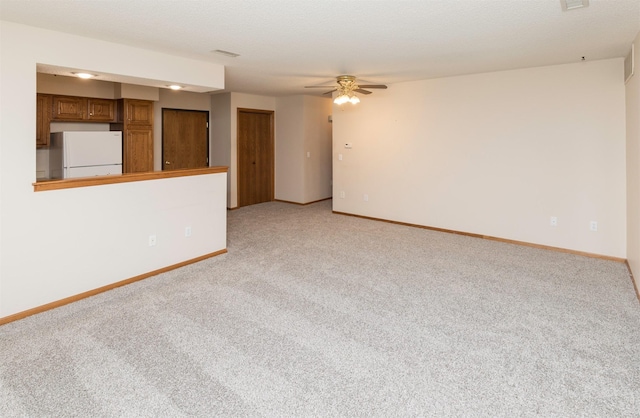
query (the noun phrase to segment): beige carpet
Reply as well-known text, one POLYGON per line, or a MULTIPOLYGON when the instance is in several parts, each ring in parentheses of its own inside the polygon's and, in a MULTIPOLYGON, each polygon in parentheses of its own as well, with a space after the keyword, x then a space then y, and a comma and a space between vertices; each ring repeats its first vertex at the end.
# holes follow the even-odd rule
POLYGON ((229 253, 36 316, 0 327, 0 417, 288 416, 491 416, 580 416, 625 417, 640 416, 640 307, 624 264, 331 214, 331 201, 303 207, 275 202, 229 212, 229 253))

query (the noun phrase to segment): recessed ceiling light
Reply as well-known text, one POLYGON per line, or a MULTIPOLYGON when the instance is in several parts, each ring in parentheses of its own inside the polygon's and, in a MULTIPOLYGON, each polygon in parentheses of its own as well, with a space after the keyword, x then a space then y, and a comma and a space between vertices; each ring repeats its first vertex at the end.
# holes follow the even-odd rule
POLYGON ((241 55, 239 54, 223 50, 215 49, 217 50, 210 51, 217 54, 224 55, 228 57, 235 58, 241 55))
POLYGON ((560 0, 561 4, 562 10, 565 11, 581 8, 589 6, 589 0, 560 0))
POLYGON ((96 77, 94 74, 87 73, 81 72, 74 72, 71 74, 73 74, 78 77, 84 79, 88 79, 96 77))
POLYGON ((182 86, 178 85, 169 85, 166 87, 168 87, 173 90, 178 90, 182 89, 182 86))

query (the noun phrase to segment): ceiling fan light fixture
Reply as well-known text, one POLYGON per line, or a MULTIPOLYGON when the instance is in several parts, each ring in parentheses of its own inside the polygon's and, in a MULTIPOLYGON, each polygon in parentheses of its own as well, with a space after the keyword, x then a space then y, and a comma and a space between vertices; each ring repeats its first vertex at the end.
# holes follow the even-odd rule
MULTIPOLYGON (((334 89, 324 93, 326 95, 338 91, 333 101, 335 104, 340 105, 349 102, 355 105, 356 104, 360 103, 360 98, 356 96, 356 92, 367 95, 372 93, 368 91, 364 88, 387 89, 387 85, 365 85, 361 86, 357 84, 355 77, 350 75, 343 75, 336 77, 337 85, 334 89)), ((305 86, 305 88, 321 88, 325 89, 329 87, 325 86, 305 86)))
POLYGON ((360 102, 359 98, 355 95, 354 91, 359 88, 355 81, 355 77, 351 76, 340 76, 337 80, 339 85, 338 90, 338 94, 334 102, 339 105, 341 105, 348 102, 354 105, 360 102))
POLYGON ((342 92, 334 99, 334 103, 340 105, 341 105, 350 101, 350 99, 348 95, 343 92, 342 92))

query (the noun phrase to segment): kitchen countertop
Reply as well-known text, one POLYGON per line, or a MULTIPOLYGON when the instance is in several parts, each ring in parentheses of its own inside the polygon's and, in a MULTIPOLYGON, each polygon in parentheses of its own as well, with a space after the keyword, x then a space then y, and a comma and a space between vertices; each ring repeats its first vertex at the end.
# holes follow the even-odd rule
POLYGON ((48 180, 39 180, 33 184, 35 192, 72 188, 83 187, 141 181, 154 180, 177 177, 222 173, 228 172, 228 167, 219 166, 217 167, 212 167, 193 169, 188 169, 164 171, 158 171, 142 173, 131 173, 127 174, 103 176, 64 179, 48 180))

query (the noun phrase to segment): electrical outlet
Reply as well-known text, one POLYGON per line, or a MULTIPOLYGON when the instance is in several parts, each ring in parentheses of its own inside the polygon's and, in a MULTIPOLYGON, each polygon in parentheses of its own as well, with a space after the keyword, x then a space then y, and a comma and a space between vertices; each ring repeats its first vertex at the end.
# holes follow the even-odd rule
POLYGON ((185 237, 190 237, 192 234, 192 230, 190 226, 186 226, 188 227, 185 227, 185 232, 184 230, 185 237))
POLYGON ((557 217, 553 216, 550 219, 550 226, 556 227, 558 225, 558 221, 557 217))
POLYGON ((343 156, 342 154, 338 154, 338 160, 341 161, 343 160, 343 156))
POLYGON ((149 247, 156 246, 156 236, 154 233, 153 235, 149 235, 148 242, 149 247))
POLYGON ((590 224, 590 230, 595 232, 596 231, 598 230, 598 225, 597 221, 591 221, 590 224))
POLYGON ((366 202, 368 202, 369 198, 368 194, 364 194, 363 196, 363 200, 366 202))
POLYGON ((345 197, 345 193, 344 191, 340 191, 340 198, 344 199, 345 197))

